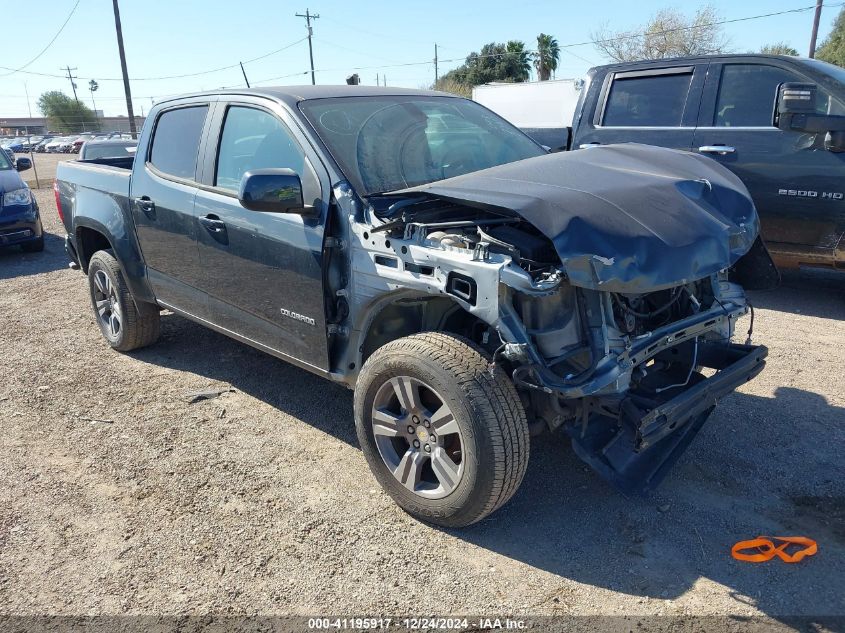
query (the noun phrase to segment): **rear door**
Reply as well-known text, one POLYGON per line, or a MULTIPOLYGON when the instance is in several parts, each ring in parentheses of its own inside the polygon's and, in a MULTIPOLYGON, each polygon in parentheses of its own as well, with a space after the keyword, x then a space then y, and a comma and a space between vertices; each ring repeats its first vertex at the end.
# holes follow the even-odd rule
POLYGON ((604 78, 591 111, 583 113, 573 149, 581 149, 600 144, 633 142, 686 150, 691 149, 707 64, 675 63, 663 67, 624 71, 611 71, 604 78))
MULTIPOLYGON (((777 129, 773 123, 778 87, 781 82, 813 81, 801 74, 794 65, 779 60, 746 58, 736 63, 712 64, 704 94, 699 124, 695 134, 694 145, 698 151, 713 158, 735 173, 749 189, 761 219, 763 237, 781 263, 824 263, 832 258, 845 224, 845 184, 845 155, 824 150, 824 136, 777 129)), ((820 87, 817 102, 820 113, 845 114, 845 107, 820 87)))
POLYGON ((291 115, 279 105, 260 98, 241 97, 237 102, 219 103, 214 125, 213 142, 209 144, 204 162, 203 185, 197 196, 198 242, 202 270, 201 287, 208 295, 210 321, 281 355, 320 369, 328 369, 328 357, 322 271, 322 252, 325 215, 330 194, 329 176, 291 115), (306 218, 300 215, 251 211, 241 207, 237 194, 243 174, 249 170, 270 167, 293 169, 301 177, 305 203, 315 207, 319 218, 306 218))
POLYGON ((136 156, 131 183, 130 205, 140 247, 147 267, 148 277, 157 299, 163 304, 201 317, 205 310, 205 297, 199 289, 201 274, 196 238, 197 226, 194 204, 197 191, 199 157, 202 150, 213 103, 209 101, 193 101, 167 107, 159 112, 147 140, 142 138, 139 147, 146 147, 146 154, 136 156))

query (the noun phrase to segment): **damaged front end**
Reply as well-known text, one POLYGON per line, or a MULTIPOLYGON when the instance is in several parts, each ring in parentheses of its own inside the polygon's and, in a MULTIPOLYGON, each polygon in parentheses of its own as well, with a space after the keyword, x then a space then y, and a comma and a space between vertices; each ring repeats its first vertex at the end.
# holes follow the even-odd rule
POLYGON ((619 146, 529 159, 369 199, 368 213, 351 213, 353 283, 348 294, 353 313, 372 305, 380 294, 406 292, 448 297, 487 328, 478 341, 487 345, 495 365, 509 372, 535 425, 568 432, 578 455, 615 485, 626 491, 644 491, 656 486, 698 431, 719 399, 760 373, 765 363, 766 347, 743 344, 731 343, 737 319, 749 311, 742 288, 728 279, 728 270, 752 247, 758 232, 757 214, 744 187, 727 170, 693 155, 641 146, 619 146))

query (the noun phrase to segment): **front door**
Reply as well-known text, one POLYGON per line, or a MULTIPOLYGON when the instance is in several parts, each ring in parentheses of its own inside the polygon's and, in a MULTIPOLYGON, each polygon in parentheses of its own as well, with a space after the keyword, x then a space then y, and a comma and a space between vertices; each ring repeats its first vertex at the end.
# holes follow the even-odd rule
MULTIPOLYGON (((695 135, 694 147, 734 172, 749 189, 761 219, 761 234, 780 263, 829 263, 845 228, 845 155, 824 150, 824 135, 780 130, 773 123, 778 87, 782 82, 810 81, 787 66, 768 61, 749 61, 741 63, 712 65, 703 100, 700 123, 695 135)), ((819 87, 818 106, 820 113, 845 114, 844 107, 819 87)))
POLYGON ((302 141, 283 119, 284 113, 249 103, 230 104, 224 109, 221 102, 219 117, 222 123, 216 155, 206 160, 206 186, 197 193, 196 209, 199 226, 198 244, 203 273, 202 287, 208 295, 209 320, 271 350, 321 369, 328 368, 328 359, 322 273, 323 219, 309 219, 300 215, 250 211, 241 206, 237 194, 242 177, 249 170, 263 168, 290 168, 301 176, 305 203, 322 210, 324 196, 320 183, 303 147, 302 141))

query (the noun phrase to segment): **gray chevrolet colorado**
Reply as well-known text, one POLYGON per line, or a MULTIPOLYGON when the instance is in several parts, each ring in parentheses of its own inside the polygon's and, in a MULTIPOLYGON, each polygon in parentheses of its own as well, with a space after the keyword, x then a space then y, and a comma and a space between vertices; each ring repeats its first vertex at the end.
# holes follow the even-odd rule
POLYGON ((738 178, 708 158, 672 150, 635 145, 602 147, 588 152, 552 154, 479 104, 441 93, 385 88, 307 86, 198 94, 161 102, 150 111, 134 157, 60 163, 56 185, 57 204, 68 233, 68 255, 88 276, 92 305, 104 337, 113 348, 126 352, 155 342, 163 307, 355 390, 354 415, 360 445, 376 479, 401 507, 419 518, 445 526, 469 525, 496 510, 516 492, 526 470, 530 436, 554 430, 570 434, 576 453, 623 490, 647 490, 657 484, 713 410, 717 400, 756 375, 765 365, 766 347, 731 343, 736 320, 749 309, 742 290, 728 272, 754 244, 759 228, 754 204, 738 178))

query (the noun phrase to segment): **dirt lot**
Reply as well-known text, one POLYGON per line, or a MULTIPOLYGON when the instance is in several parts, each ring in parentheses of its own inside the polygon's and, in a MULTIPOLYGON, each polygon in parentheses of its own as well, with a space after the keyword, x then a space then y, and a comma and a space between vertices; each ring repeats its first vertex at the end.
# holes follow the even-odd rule
POLYGON ((23 256, 17 249, 0 252, 0 414, 0 613, 103 614, 271 613, 444 614, 613 614, 754 615, 845 614, 845 468, 845 282, 825 275, 790 276, 781 290, 751 295, 757 309, 754 338, 770 347, 770 364, 761 376, 724 400, 659 492, 649 498, 624 498, 578 461, 561 436, 534 442, 527 479, 508 506, 477 526, 452 532, 428 527, 406 516, 376 486, 355 441, 350 392, 173 315, 164 317, 162 339, 156 346, 126 356, 108 350, 92 318, 84 276, 67 268, 50 190, 37 193, 50 234, 44 254, 23 256), (729 557, 732 543, 760 534, 804 534, 819 541, 820 554, 797 565, 739 563, 729 557), (186 391, 229 385, 234 391, 213 400, 188 404, 186 391))

